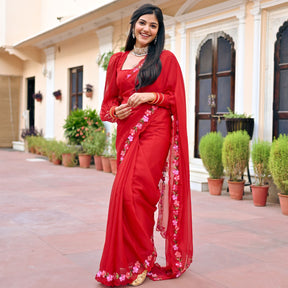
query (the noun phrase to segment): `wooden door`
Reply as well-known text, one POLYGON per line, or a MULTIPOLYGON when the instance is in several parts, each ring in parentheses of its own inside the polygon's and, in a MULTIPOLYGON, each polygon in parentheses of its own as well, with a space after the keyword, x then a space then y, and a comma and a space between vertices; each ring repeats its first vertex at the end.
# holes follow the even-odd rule
POLYGON ((277 39, 275 43, 274 66, 274 90, 273 113, 273 138, 276 137, 277 139, 280 134, 288 134, 288 21, 286 21, 277 34, 277 39))
POLYGON ((223 114, 228 112, 227 106, 234 112, 235 68, 235 52, 233 39, 223 32, 219 32, 208 35, 201 43, 197 54, 196 67, 196 92, 195 121, 195 146, 194 157, 199 157, 198 147, 201 137, 210 132, 211 131, 220 131, 224 137, 227 133, 225 123, 223 119, 223 114))

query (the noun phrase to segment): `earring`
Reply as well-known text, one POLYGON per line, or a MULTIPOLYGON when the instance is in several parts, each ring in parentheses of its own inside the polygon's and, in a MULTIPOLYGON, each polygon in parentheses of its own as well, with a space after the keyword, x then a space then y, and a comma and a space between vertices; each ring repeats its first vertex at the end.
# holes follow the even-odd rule
POLYGON ((135 35, 133 29, 132 32, 132 38, 135 39, 135 35))
POLYGON ((157 41, 157 34, 154 40, 154 45, 156 45, 157 41))

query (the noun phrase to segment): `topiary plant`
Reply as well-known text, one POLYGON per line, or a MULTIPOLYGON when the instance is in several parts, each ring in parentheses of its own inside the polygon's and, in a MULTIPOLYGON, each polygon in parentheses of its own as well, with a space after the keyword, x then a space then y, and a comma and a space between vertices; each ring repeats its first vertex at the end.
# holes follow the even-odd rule
POLYGON ((199 145, 199 150, 202 161, 205 168, 208 172, 209 173, 209 177, 213 179, 218 179, 222 177, 224 168, 223 169, 222 156, 223 138, 220 132, 210 132, 201 138, 199 145))
POLYGON ((269 161, 269 166, 273 179, 273 180, 276 185, 281 191, 282 194, 284 194, 288 195, 288 185, 286 184, 288 179, 288 135, 283 134, 285 135, 280 134, 278 139, 274 139, 273 143, 272 143, 269 161))
POLYGON ((269 176, 270 172, 269 167, 269 160, 271 147, 271 143, 267 141, 263 141, 259 140, 258 141, 253 143, 252 145, 252 149, 251 154, 253 166, 255 174, 256 182, 255 184, 261 186, 265 185, 269 176))
POLYGON ((230 133, 225 137, 223 145, 222 156, 223 165, 227 175, 228 175, 230 181, 241 181, 245 169, 248 163, 249 157, 249 144, 250 138, 247 132, 242 130, 238 130, 230 133))

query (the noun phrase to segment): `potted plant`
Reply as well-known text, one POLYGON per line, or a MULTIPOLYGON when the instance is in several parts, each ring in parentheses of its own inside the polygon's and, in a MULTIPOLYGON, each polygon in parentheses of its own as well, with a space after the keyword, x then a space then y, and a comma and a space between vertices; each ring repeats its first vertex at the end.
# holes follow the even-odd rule
POLYGON ((86 97, 91 98, 92 98, 93 94, 93 85, 89 84, 86 84, 85 91, 86 89, 85 93, 86 97))
POLYGON ((284 215, 288 215, 288 168, 288 135, 284 135, 280 134, 278 139, 274 139, 272 143, 269 161, 269 166, 273 180, 276 185, 281 191, 278 195, 282 212, 284 215))
POLYGON ((231 132, 241 130, 246 130, 251 140, 253 136, 254 124, 254 118, 250 115, 245 114, 247 113, 241 113, 243 114, 233 112, 228 106, 227 108, 229 112, 225 114, 222 115, 225 119, 227 132, 231 132))
POLYGON ((111 170, 114 175, 117 173, 117 157, 116 144, 117 130, 115 129, 112 134, 110 144, 110 162, 111 170))
POLYGON ((29 152, 28 143, 28 137, 33 136, 43 136, 42 130, 38 131, 36 128, 32 127, 29 128, 23 129, 22 128, 21 134, 21 138, 25 139, 24 140, 24 146, 25 152, 29 152))
POLYGON ((61 100, 62 96, 61 90, 57 90, 53 92, 54 97, 55 95, 56 100, 61 100))
POLYGON ((243 177, 244 171, 248 164, 249 158, 249 143, 250 139, 248 133, 242 130, 238 130, 230 133, 226 136, 223 143, 222 158, 224 169, 228 178, 228 186, 230 197, 237 200, 242 200, 243 196, 244 186, 245 180, 244 182, 243 177))
POLYGON ((271 145, 268 141, 258 140, 259 141, 252 144, 252 149, 251 154, 254 172, 255 174, 255 184, 251 185, 253 200, 255 206, 265 206, 266 204, 268 193, 269 185, 267 184, 267 180, 269 176, 270 171, 269 170, 269 159, 270 155, 271 145))
POLYGON ((61 141, 60 143, 61 147, 58 149, 62 149, 62 164, 66 167, 74 167, 78 164, 77 163, 76 157, 78 153, 78 148, 74 145, 68 145, 64 142, 61 141))
POLYGON ((89 129, 88 129, 90 125, 96 129, 97 129, 104 126, 103 123, 100 118, 95 109, 94 110, 90 109, 84 109, 86 110, 78 109, 72 111, 69 116, 65 119, 65 123, 63 127, 64 129, 64 134, 67 139, 69 144, 77 145, 81 145, 83 141, 86 137, 89 129))
POLYGON ((32 95, 33 99, 34 99, 39 102, 41 102, 43 97, 40 91, 37 91, 39 92, 35 93, 32 95))
POLYGON ((106 137, 105 130, 102 126, 96 129, 92 126, 89 126, 87 136, 85 140, 83 141, 83 145, 89 149, 89 153, 94 157, 94 161, 96 170, 102 171, 103 169, 101 155, 102 157, 105 148, 106 142, 106 137))
POLYGON ((199 150, 202 161, 205 168, 209 174, 209 177, 207 178, 208 182, 209 193, 212 195, 221 195, 223 183, 224 178, 222 178, 224 170, 222 160, 222 156, 223 138, 220 132, 210 132, 201 138, 199 145, 199 150))

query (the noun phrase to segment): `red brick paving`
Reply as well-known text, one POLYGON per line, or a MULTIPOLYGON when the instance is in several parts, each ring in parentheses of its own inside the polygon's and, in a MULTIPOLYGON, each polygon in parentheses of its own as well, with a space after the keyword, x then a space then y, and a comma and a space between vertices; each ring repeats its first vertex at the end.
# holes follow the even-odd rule
MULTIPOLYGON (((101 255, 104 239, 110 191, 114 175, 96 171, 93 165, 89 170, 77 167, 71 168, 56 166, 36 155, 10 150, 0 149, 0 288, 96 288, 105 287, 94 281, 94 275, 97 271, 101 255)), ((252 287, 271 288, 288 288, 287 266, 288 262, 288 217, 281 214, 281 210, 278 204, 269 204, 265 207, 254 207, 250 193, 246 193, 243 201, 231 200, 224 190, 221 196, 212 196, 207 193, 192 191, 194 243, 194 261, 190 268, 181 278, 162 282, 153 282, 147 279, 142 287, 167 288, 171 287, 224 288, 248 288, 252 287)), ((164 245, 160 236, 155 234, 159 254, 163 255, 164 245)))

